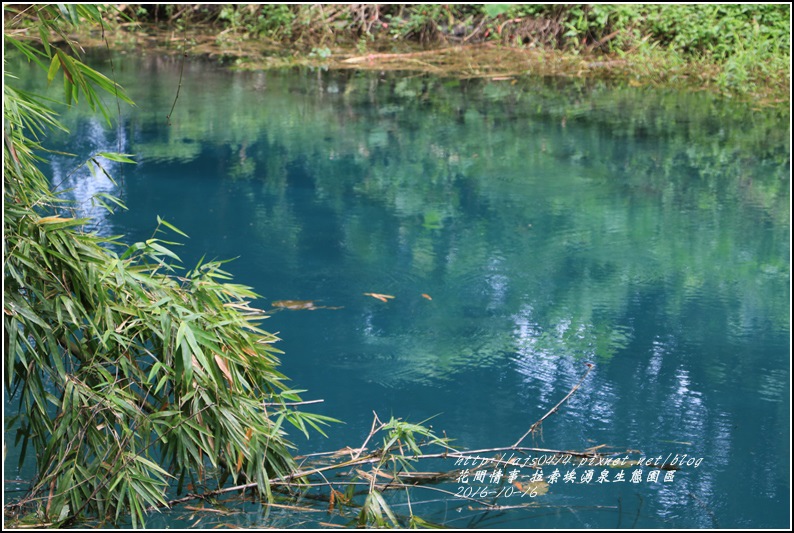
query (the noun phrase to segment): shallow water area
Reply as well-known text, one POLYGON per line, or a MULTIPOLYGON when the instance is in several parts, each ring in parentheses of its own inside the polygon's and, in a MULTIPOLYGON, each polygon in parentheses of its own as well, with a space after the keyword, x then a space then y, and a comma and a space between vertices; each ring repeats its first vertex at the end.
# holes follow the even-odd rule
MULTIPOLYGON (((114 59, 115 74, 138 106, 122 110, 120 128, 109 128, 80 111, 63 117, 75 135, 51 139, 56 148, 86 156, 100 149, 135 154, 139 165, 110 167, 118 183, 74 169, 73 160, 54 156, 47 171, 94 218, 95 230, 133 242, 151 237, 158 215, 191 236, 176 250, 188 269, 201 258, 237 258, 226 269, 261 294, 260 309, 277 309, 262 327, 281 336, 282 369, 306 400, 324 399, 305 408, 345 421, 327 428, 328 437, 292 435, 301 455, 362 445, 374 416, 429 422, 465 450, 510 446, 570 391, 593 364, 580 389, 523 444, 558 450, 583 450, 601 445, 681 467, 677 471, 568 463, 519 467, 521 477, 541 472, 549 487, 529 508, 518 494, 486 497, 503 510, 469 509, 461 497, 468 490, 509 488, 490 466, 484 479, 465 478, 411 495, 413 513, 449 527, 568 528, 782 528, 790 515, 790 222, 788 120, 766 111, 757 112, 705 95, 616 86, 601 82, 517 77, 507 80, 462 80, 409 73, 308 70, 234 73, 206 63, 154 55, 114 59), (130 209, 109 214, 89 202, 97 191, 119 195, 130 209)), ((262 504, 233 500, 223 514, 181 509, 151 515, 147 527, 304 527, 342 520, 330 513, 263 512, 262 504)), ((404 493, 392 495, 395 512, 408 513, 404 493)), ((431 465, 444 471, 466 467, 449 458, 431 465)), ((99 54, 94 63, 107 72, 107 58, 99 54)))

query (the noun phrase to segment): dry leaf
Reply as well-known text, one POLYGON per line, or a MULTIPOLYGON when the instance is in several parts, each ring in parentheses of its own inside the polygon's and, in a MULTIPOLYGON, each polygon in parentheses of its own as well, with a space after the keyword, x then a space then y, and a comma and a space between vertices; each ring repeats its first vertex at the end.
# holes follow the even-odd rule
POLYGON ((370 296, 379 300, 386 302, 390 299, 394 299, 396 297, 395 296, 383 294, 375 293, 364 293, 364 295, 370 296))
POLYGON ((237 462, 236 467, 236 471, 238 474, 241 470, 243 462, 244 456, 243 452, 241 450, 238 454, 237 462))
POLYGON ((546 494, 549 489, 548 483, 542 480, 537 481, 524 483, 523 484, 517 481, 513 481, 513 485, 520 491, 525 494, 532 496, 536 496, 546 494))
POLYGON ((271 303, 272 307, 276 309, 301 310, 313 310, 318 308, 315 306, 315 302, 310 300, 279 300, 271 303))
POLYGON ((220 369, 228 381, 231 386, 233 383, 233 379, 225 360, 216 354, 214 357, 217 364, 220 369))
POLYGON ((374 476, 364 471, 359 469, 355 469, 356 474, 361 477, 361 478, 366 480, 372 482, 375 480, 374 476))
POLYGON ((68 222, 74 220, 73 218, 64 218, 57 216, 50 216, 41 218, 37 222, 37 224, 50 224, 55 223, 68 222))

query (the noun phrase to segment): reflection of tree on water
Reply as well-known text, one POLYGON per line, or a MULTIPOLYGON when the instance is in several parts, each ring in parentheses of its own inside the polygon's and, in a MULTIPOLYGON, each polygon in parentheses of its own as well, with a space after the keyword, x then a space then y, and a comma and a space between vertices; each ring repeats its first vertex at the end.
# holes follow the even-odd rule
MULTIPOLYGON (((86 229, 104 236, 113 235, 112 223, 107 209, 100 204, 102 194, 112 195, 124 200, 124 187, 118 183, 123 177, 125 172, 121 164, 96 155, 100 152, 113 152, 124 153, 128 147, 126 132, 124 127, 109 129, 99 118, 92 118, 79 123, 78 130, 71 133, 70 139, 76 138, 81 140, 77 146, 81 151, 76 158, 54 155, 50 157, 51 182, 57 190, 65 191, 64 197, 75 202, 72 210, 75 218, 90 218, 90 225, 86 229)), ((105 202, 115 208, 115 204, 105 202)))
MULTIPOLYGON (((786 312, 774 295, 787 285, 785 228, 763 232, 764 220, 787 220, 785 143, 772 142, 762 120, 747 121, 743 108, 723 106, 707 95, 645 94, 633 89, 608 90, 603 84, 559 85, 525 81, 516 86, 484 82, 404 78, 397 82, 347 73, 283 77, 263 73, 216 76, 203 72, 200 87, 186 74, 184 94, 163 145, 148 139, 136 147, 147 153, 173 153, 174 144, 198 138, 227 152, 242 189, 267 189, 273 203, 247 208, 261 213, 262 245, 280 251, 281 257, 300 266, 297 247, 272 240, 278 234, 297 245, 310 231, 297 220, 287 177, 297 162, 312 185, 315 197, 336 215, 323 221, 343 236, 342 248, 360 262, 375 264, 385 255, 393 258, 397 276, 429 280, 470 279, 472 289, 450 302, 447 312, 491 305, 483 295, 487 265, 498 258, 498 271, 489 276, 506 287, 499 297, 504 318, 518 314, 528 304, 546 318, 537 341, 580 356, 609 358, 626 343, 632 327, 620 321, 628 302, 647 284, 661 284, 671 291, 665 302, 669 314, 681 313, 690 298, 705 295, 723 303, 730 324, 767 324, 786 329, 786 312), (435 101, 433 121, 419 121, 413 118, 426 104, 411 97, 418 91, 435 101), (367 215, 368 208, 395 213, 388 225, 367 215), (312 90, 327 76, 340 88, 333 93, 312 90), (763 166, 732 154, 750 152, 765 161, 763 166), (513 232, 507 247, 493 245, 503 232, 513 232), (223 89, 223 102, 207 99, 212 88, 223 89), (267 94, 255 90, 266 76, 267 94), (245 108, 248 113, 228 113, 228 108, 245 108), (350 197, 360 199, 351 211, 350 197), (715 218, 702 217, 712 209, 715 218)), ((177 81, 175 65, 149 63, 162 85, 177 81)), ((520 340, 493 349, 515 351, 520 340)), ((203 144, 189 143, 195 153, 203 144)))

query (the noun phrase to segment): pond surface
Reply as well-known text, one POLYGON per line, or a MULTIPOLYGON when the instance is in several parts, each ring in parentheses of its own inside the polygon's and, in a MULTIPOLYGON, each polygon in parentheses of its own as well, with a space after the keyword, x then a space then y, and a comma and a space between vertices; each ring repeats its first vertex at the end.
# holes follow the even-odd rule
MULTIPOLYGON (((312 301, 273 313, 263 326, 281 337, 283 370, 306 398, 325 401, 305 408, 345 421, 328 429, 328 438, 292 436, 301 454, 360 446, 370 430, 373 415, 430 423, 467 449, 509 446, 571 390, 592 363, 594 367, 580 389, 523 444, 561 450, 581 450, 600 445, 688 462, 669 479, 648 480, 653 468, 643 468, 641 482, 617 481, 617 469, 595 468, 593 481, 583 482, 587 467, 575 468, 575 483, 559 480, 529 508, 487 512, 470 510, 453 496, 462 487, 488 486, 490 481, 441 485, 453 495, 418 491, 411 497, 415 514, 451 527, 568 528, 787 528, 790 512, 790 219, 788 117, 728 104, 709 96, 527 77, 510 80, 458 80, 397 73, 322 72, 240 73, 197 62, 185 63, 180 93, 168 121, 180 79, 180 59, 116 57, 114 71, 138 106, 123 111, 119 130, 79 114, 65 116, 76 136, 52 141, 83 156, 102 149, 136 154, 138 166, 111 167, 119 184, 74 168, 73 160, 54 158, 50 170, 54 183, 69 189, 102 234, 125 234, 127 243, 152 237, 157 214, 191 236, 177 251, 188 268, 201 258, 237 258, 226 269, 263 296, 258 306, 270 310, 276 301, 312 301), (90 196, 103 191, 119 195, 130 209, 113 215, 90 205, 90 196), (364 293, 394 295, 383 301, 364 293), (595 482, 606 469, 608 483, 595 482)), ((296 527, 339 521, 329 514, 307 517, 284 511, 265 516, 261 505, 235 503, 230 516, 177 510, 150 518, 148 526, 225 525, 296 527)), ((498 500, 504 506, 527 503, 515 497, 498 500)), ((556 466, 564 476, 574 465, 556 466)), ((396 495, 395 510, 407 511, 396 495)), ((458 469, 450 459, 441 468, 458 469)))

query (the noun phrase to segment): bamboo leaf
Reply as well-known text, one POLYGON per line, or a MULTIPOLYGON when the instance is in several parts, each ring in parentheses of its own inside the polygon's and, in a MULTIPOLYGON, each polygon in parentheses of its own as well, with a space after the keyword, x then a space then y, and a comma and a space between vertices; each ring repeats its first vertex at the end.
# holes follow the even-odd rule
POLYGON ((59 62, 64 74, 65 79, 72 85, 75 85, 73 70, 74 70, 74 66, 71 59, 67 56, 61 50, 56 48, 56 56, 59 62))
POLYGON ((51 60, 49 69, 48 70, 47 78, 48 82, 52 82, 55 76, 60 65, 60 61, 57 55, 54 55, 51 60))
POLYGON ((234 383, 232 375, 225 360, 219 355, 215 354, 214 358, 218 366, 223 374, 227 380, 231 387, 234 383))
MULTIPOLYGON (((26 43, 13 38, 5 33, 4 38, 5 42, 13 45, 30 61, 32 61, 39 65, 44 71, 48 70, 48 68, 39 58, 42 52, 26 43)), ((47 40, 42 40, 48 57, 50 56, 49 47, 47 40)), ((40 28, 40 34, 47 31, 40 28)))
POLYGON ((184 233, 174 226, 158 216, 157 217, 157 223, 165 226, 175 232, 187 238, 189 238, 187 234, 184 233))
MULTIPOLYGON (((95 155, 102 157, 111 161, 122 163, 129 163, 134 164, 137 162, 131 158, 133 154, 126 154, 110 152, 99 152, 95 155)), ((158 219, 159 222, 159 216, 158 219)))
POLYGON ((161 245, 153 239, 149 239, 151 240, 146 241, 146 245, 160 254, 171 258, 177 261, 181 262, 180 258, 173 252, 167 248, 161 245))
MULTIPOLYGON (((100 73, 82 63, 76 63, 81 73, 93 81, 102 89, 109 94, 118 98, 128 104, 134 105, 134 102, 128 97, 120 86, 100 73)), ((121 161, 124 162, 134 162, 132 161, 121 161)))

